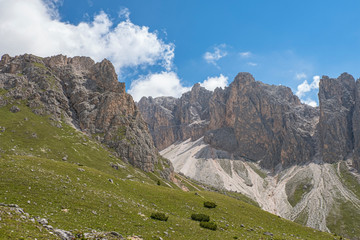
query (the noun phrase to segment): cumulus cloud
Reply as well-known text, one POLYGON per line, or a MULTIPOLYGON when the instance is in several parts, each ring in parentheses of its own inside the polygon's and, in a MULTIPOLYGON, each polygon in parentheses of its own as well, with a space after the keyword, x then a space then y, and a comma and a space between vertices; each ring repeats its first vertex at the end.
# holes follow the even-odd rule
POLYGON ((203 57, 207 63, 213 64, 213 65, 217 66, 217 64, 216 62, 227 55, 227 52, 225 50, 226 45, 225 44, 221 44, 221 45, 214 47, 214 51, 212 52, 206 52, 203 57))
POLYGON ((82 22, 76 25, 61 21, 55 7, 59 0, 0 0, 0 55, 7 53, 11 55, 30 53, 41 56, 49 56, 59 54, 64 54, 69 56, 82 55, 91 57, 96 61, 101 61, 104 57, 112 61, 118 73, 121 72, 121 68, 142 66, 157 65, 164 67, 167 71, 171 70, 174 53, 174 45, 165 43, 157 36, 156 32, 150 32, 148 27, 135 25, 129 20, 129 11, 126 9, 119 13, 126 19, 115 26, 106 13, 102 12, 95 16, 92 22, 82 22))
POLYGON ((217 77, 209 77, 201 83, 200 84, 201 86, 206 88, 207 89, 211 91, 213 91, 218 87, 225 88, 228 84, 228 77, 226 77, 221 74, 217 77))
POLYGON ((316 107, 317 105, 317 103, 313 100, 309 98, 305 100, 302 100, 302 102, 313 107, 316 107))
POLYGON ((307 93, 313 90, 318 89, 319 89, 320 76, 314 76, 313 79, 313 81, 309 84, 307 80, 304 80, 304 82, 297 86, 297 90, 296 94, 300 99, 302 102, 311 106, 316 107, 317 105, 317 103, 313 100, 310 98, 308 98, 305 100, 302 99, 307 93))
POLYGON ((182 93, 190 90, 192 88, 183 87, 177 74, 173 72, 166 72, 164 71, 160 73, 151 74, 142 77, 132 82, 130 88, 128 92, 132 95, 135 101, 139 101, 143 96, 153 96, 151 97, 167 96, 180 97, 182 93))
POLYGON ((307 80, 304 80, 304 82, 297 86, 297 90, 296 95, 300 98, 302 98, 304 95, 312 90, 317 89, 319 88, 320 76, 314 76, 313 79, 313 81, 309 84, 307 80))

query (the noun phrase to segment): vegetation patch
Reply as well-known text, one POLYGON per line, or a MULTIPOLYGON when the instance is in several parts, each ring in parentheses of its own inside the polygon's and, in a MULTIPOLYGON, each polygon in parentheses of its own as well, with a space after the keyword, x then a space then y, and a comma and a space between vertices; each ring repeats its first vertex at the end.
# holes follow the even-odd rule
POLYGON ((205 201, 204 203, 204 207, 209 208, 215 208, 217 206, 216 203, 208 201, 205 201))
POLYGON ((302 225, 306 225, 308 218, 308 213, 306 209, 304 209, 297 217, 297 218, 293 221, 302 225))
POLYGON ((345 162, 341 162, 340 165, 340 174, 341 174, 340 178, 346 187, 349 189, 360 199, 360 183, 356 177, 350 172, 349 171, 347 167, 345 162))
POLYGON ((206 222, 202 221, 204 222, 200 222, 200 227, 208 229, 215 231, 217 230, 217 224, 214 222, 206 222))
POLYGON ((293 207, 300 202, 304 195, 311 191, 312 187, 311 181, 311 177, 305 174, 308 174, 303 172, 302 172, 298 172, 292 179, 286 183, 285 189, 288 199, 289 202, 293 207))
POLYGON ((31 63, 36 67, 43 69, 47 70, 45 69, 47 69, 45 65, 41 63, 35 62, 31 63))
POLYGON ((161 221, 166 221, 168 220, 168 216, 165 215, 165 213, 157 212, 156 213, 152 213, 151 216, 152 219, 155 219, 161 221))
POLYGON ((341 235, 347 238, 352 239, 357 239, 360 235, 360 212, 350 201, 337 200, 326 219, 327 225, 331 232, 337 233, 337 235, 341 235))
POLYGON ((192 214, 191 217, 192 220, 203 222, 208 222, 210 221, 210 217, 208 215, 202 214, 192 214))

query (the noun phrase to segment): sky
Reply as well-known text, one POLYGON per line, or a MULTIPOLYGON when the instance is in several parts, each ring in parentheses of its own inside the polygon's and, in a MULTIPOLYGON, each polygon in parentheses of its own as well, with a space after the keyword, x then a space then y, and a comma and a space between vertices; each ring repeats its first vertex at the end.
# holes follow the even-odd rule
POLYGON ((350 0, 343 1, 273 0, 230 0, 224 1, 206 0, 83 0, 0 0, 0 55, 7 53, 12 56, 29 53, 44 57, 60 54, 70 56, 91 56, 96 62, 106 58, 113 62, 120 82, 125 82, 127 91, 138 101, 143 96, 171 96, 178 97, 197 83, 210 90, 220 87, 224 88, 232 81, 238 72, 249 72, 258 80, 268 84, 288 86, 303 102, 313 106, 318 104, 317 96, 319 82, 322 74, 335 78, 345 71, 352 74, 356 79, 360 77, 360 21, 359 17, 360 1, 350 0))

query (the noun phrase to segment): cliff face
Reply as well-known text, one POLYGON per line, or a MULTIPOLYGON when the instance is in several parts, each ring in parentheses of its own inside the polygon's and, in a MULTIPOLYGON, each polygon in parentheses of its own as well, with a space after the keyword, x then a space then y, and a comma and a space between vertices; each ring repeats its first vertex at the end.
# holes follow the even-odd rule
POLYGON ((319 130, 320 146, 322 157, 325 162, 332 163, 344 158, 353 150, 353 139, 352 122, 355 100, 355 80, 351 75, 344 73, 339 78, 335 79, 323 76, 320 82, 319 91, 320 113, 319 130))
POLYGON ((139 103, 139 108, 148 123, 158 149, 162 150, 177 141, 183 141, 189 138, 195 140, 204 136, 204 142, 216 149, 227 151, 235 159, 243 158, 254 161, 259 161, 262 167, 273 170, 279 167, 286 167, 291 165, 313 161, 320 161, 332 163, 345 159, 353 153, 354 167, 360 170, 360 83, 355 81, 351 75, 345 73, 336 79, 325 76, 320 80, 319 93, 320 108, 315 108, 302 104, 288 87, 269 85, 256 81, 249 73, 239 73, 231 84, 224 89, 217 88, 213 93, 197 85, 178 99, 164 97, 155 99, 149 98, 143 98, 139 103))
POLYGON ((247 73, 239 73, 229 87, 224 90, 219 89, 215 91, 214 95, 211 102, 210 113, 210 130, 204 140, 214 147, 221 149, 221 138, 230 142, 228 149, 223 149, 233 153, 237 156, 256 161, 261 161, 261 165, 266 168, 273 169, 279 164, 285 167, 295 163, 301 163, 306 161, 312 157, 315 153, 314 142, 312 137, 314 133, 314 124, 312 124, 317 118, 317 113, 315 109, 302 104, 296 96, 294 96, 289 88, 282 86, 271 86, 255 81, 253 77, 247 73), (233 132, 227 134, 221 132, 233 132))
POLYGON ((161 114, 170 109, 163 106, 164 98, 160 100, 143 98, 139 103, 139 107, 148 122, 158 148, 163 149, 178 140, 182 141, 190 138, 194 140, 204 136, 204 141, 217 149, 224 150, 232 154, 235 159, 244 158, 256 161, 260 161, 263 166, 271 169, 280 164, 287 166, 293 163, 305 162, 315 154, 315 150, 313 137, 315 130, 313 122, 317 120, 318 115, 315 109, 300 103, 299 99, 293 95, 290 89, 282 86, 270 86, 257 81, 248 73, 240 73, 229 87, 224 90, 219 88, 212 93, 196 84, 190 92, 186 93, 178 100, 173 99, 171 107, 171 114, 161 114), (173 131, 155 131, 153 122, 162 122, 164 129, 170 129, 173 131), (157 117, 161 115, 161 121, 157 117), (157 110, 152 112, 151 108, 157 110))
POLYGON ((354 147, 353 162, 354 168, 356 168, 359 172, 360 170, 360 81, 359 78, 356 82, 355 91, 355 98, 356 100, 354 108, 353 117, 353 133, 354 141, 353 145, 354 147))
POLYGON ((87 134, 92 135, 98 140, 113 148, 124 160, 146 171, 154 171, 154 167, 157 163, 157 151, 154 145, 146 123, 142 118, 131 96, 125 92, 125 84, 118 82, 113 65, 106 59, 98 63, 87 57, 78 57, 70 58, 61 55, 47 58, 41 58, 31 55, 18 56, 14 58, 4 55, 0 63, 0 87, 8 91, 7 98, 1 101, 2 105, 11 104, 12 99, 19 99, 26 100, 28 104, 36 114, 50 115, 55 124, 60 124, 61 120, 68 122, 87 134))
POLYGON ((154 99, 150 97, 148 98, 144 97, 139 101, 138 106, 145 120, 149 125, 156 147, 161 150, 175 142, 190 138, 194 140, 204 135, 209 123, 209 103, 212 93, 199 85, 197 83, 189 92, 183 94, 181 98, 177 99, 170 97, 161 97, 154 99))

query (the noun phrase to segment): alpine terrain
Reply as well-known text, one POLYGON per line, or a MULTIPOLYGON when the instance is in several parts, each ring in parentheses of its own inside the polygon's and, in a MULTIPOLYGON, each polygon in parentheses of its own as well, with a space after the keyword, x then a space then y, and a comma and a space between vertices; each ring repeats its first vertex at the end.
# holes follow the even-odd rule
MULTIPOLYGON (((285 172, 267 176, 258 169, 254 157, 249 161, 256 148, 248 148, 236 139, 244 134, 257 139, 261 132, 270 131, 256 142, 259 149, 270 145, 273 149, 272 153, 259 152, 257 156, 262 158, 262 167, 271 170, 279 166, 277 146, 288 133, 292 133, 286 141, 298 141, 305 146, 312 146, 315 132, 313 124, 318 117, 316 110, 300 104, 286 88, 274 89, 287 94, 282 100, 272 97, 273 88, 254 82, 248 74, 248 85, 259 85, 267 98, 254 100, 269 101, 264 113, 289 113, 289 120, 284 119, 286 126, 279 126, 276 119, 265 126, 266 119, 248 124, 256 126, 253 133, 239 125, 239 118, 232 122, 230 118, 239 114, 243 107, 254 108, 232 93, 232 104, 239 112, 228 113, 228 118, 210 111, 227 111, 222 105, 230 91, 216 90, 216 96, 197 86, 180 100, 172 99, 148 100, 152 104, 144 115, 149 119, 150 113, 159 114, 150 127, 154 134, 154 125, 165 126, 154 138, 156 145, 164 151, 163 155, 171 157, 177 169, 208 184, 203 184, 176 173, 171 162, 160 155, 156 148, 148 128, 131 96, 125 92, 124 83, 119 83, 113 65, 107 60, 96 63, 89 57, 68 57, 61 55, 44 58, 27 54, 13 57, 6 55, 1 57, 0 68, 0 239, 242 239, 342 239, 338 235, 322 232, 290 221, 277 215, 293 217, 300 216, 312 226, 318 225, 320 229, 328 230, 307 211, 311 209, 307 201, 323 204, 325 209, 332 214, 327 226, 335 232, 347 233, 349 228, 358 231, 356 218, 343 228, 345 221, 339 214, 345 209, 356 217, 357 198, 354 184, 346 162, 323 165, 314 164, 297 166, 290 161, 296 156, 299 163, 306 163, 308 159, 289 143, 282 142, 284 150, 281 154, 285 172), (275 194, 278 189, 292 197, 295 208, 291 208, 288 202, 275 194), (239 192, 214 189, 209 184, 228 188, 239 192), (337 174, 345 177, 351 185, 347 188, 337 174), (277 214, 272 214, 260 209, 254 200, 258 201, 264 208, 277 214), (299 192, 309 192, 304 200, 299 201, 299 192), (287 204, 280 210, 279 200, 287 204), (285 104, 285 98, 292 98, 291 102, 285 104), (340 228, 330 228, 329 222, 340 228), (335 196, 344 202, 335 202, 335 196), (321 196, 326 193, 330 195, 326 198, 321 196), (180 126, 178 131, 172 126, 180 126), (222 138, 227 145, 221 144, 222 138), (190 100, 194 105, 190 108, 190 100)), ((335 131, 341 132, 346 137, 349 132, 340 125, 344 119, 352 122, 348 115, 359 110, 355 104, 334 117, 326 110, 320 117, 339 123, 335 131)), ((306 156, 316 157, 317 149, 307 149, 306 156)), ((349 149, 359 143, 355 137, 349 143, 349 149)), ((238 88, 243 87, 241 75, 238 82, 238 88)), ((243 143, 252 146, 252 142, 243 143)))
POLYGON ((212 93, 196 83, 189 92, 185 93, 178 99, 171 97, 143 97, 138 104, 140 111, 148 125, 156 146, 163 157, 170 159, 174 166, 175 171, 200 182, 219 188, 244 194, 258 203, 262 209, 285 218, 323 231, 335 233, 354 239, 360 239, 360 80, 355 81, 351 75, 344 73, 337 78, 322 77, 319 86, 319 107, 313 107, 301 103, 298 97, 293 94, 290 88, 283 86, 268 85, 254 79, 250 73, 239 73, 226 89, 216 88, 212 93))

